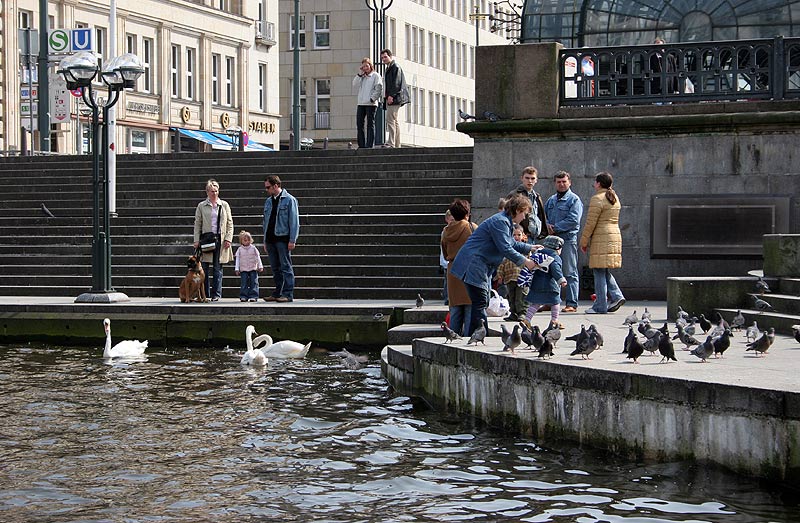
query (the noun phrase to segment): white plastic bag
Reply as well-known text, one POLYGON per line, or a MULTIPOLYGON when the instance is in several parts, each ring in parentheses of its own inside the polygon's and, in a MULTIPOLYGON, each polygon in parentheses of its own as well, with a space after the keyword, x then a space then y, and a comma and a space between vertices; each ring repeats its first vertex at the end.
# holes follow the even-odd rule
POLYGON ((492 295, 489 301, 489 304, 486 310, 487 316, 494 317, 505 317, 509 312, 510 308, 508 300, 499 295, 496 290, 492 289, 491 291, 492 295))

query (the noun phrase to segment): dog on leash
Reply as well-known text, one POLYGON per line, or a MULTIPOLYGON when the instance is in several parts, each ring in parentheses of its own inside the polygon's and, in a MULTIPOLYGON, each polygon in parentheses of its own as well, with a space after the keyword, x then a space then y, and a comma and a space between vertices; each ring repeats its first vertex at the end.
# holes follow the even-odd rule
POLYGON ((201 259, 199 255, 192 255, 187 260, 187 264, 188 270, 186 275, 182 281, 179 288, 179 298, 182 303, 186 303, 193 301, 203 303, 207 301, 204 286, 205 274, 201 263, 201 259))

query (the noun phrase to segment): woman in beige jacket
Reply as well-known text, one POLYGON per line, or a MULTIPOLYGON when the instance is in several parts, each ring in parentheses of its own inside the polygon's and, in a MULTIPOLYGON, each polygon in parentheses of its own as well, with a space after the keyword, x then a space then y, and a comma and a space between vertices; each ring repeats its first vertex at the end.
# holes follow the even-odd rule
POLYGON ((586 314, 603 314, 617 311, 626 301, 610 270, 620 268, 622 264, 622 240, 619 225, 620 202, 612 187, 613 179, 609 172, 601 172, 596 175, 594 186, 596 193, 590 200, 586 221, 580 240, 580 247, 583 252, 589 251, 589 264, 594 276, 594 288, 596 297, 593 307, 586 310, 586 314), (608 302, 607 293, 612 301, 608 302))
MULTIPOLYGON (((467 200, 455 199, 449 208, 453 221, 445 227, 442 235, 441 244, 442 253, 447 262, 452 262, 457 254, 468 238, 477 227, 477 225, 469 221, 470 215, 470 204, 467 200)), ((462 280, 456 277, 450 273, 450 263, 448 263, 447 280, 447 287, 450 318, 450 328, 460 335, 466 335, 469 331, 469 324, 471 313, 471 301, 462 280)))
POLYGON ((204 252, 202 256, 202 264, 206 275, 205 282, 205 294, 213 301, 220 301, 222 290, 222 263, 227 263, 233 260, 233 252, 231 246, 233 235, 233 224, 232 215, 228 203, 219 198, 219 183, 212 179, 207 181, 206 188, 207 198, 198 204, 195 215, 194 228, 194 248, 199 249, 201 234, 211 232, 217 234, 216 240, 217 248, 212 252, 204 252), (215 282, 210 290, 210 281, 211 277, 215 282))

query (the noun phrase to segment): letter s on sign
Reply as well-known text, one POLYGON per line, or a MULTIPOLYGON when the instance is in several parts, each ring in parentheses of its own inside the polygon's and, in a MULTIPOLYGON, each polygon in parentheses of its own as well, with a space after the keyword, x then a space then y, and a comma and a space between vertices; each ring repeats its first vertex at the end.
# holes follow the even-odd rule
POLYGON ((52 31, 51 30, 48 40, 49 47, 51 52, 57 53, 62 52, 68 49, 69 45, 69 35, 67 31, 62 29, 56 29, 52 31))

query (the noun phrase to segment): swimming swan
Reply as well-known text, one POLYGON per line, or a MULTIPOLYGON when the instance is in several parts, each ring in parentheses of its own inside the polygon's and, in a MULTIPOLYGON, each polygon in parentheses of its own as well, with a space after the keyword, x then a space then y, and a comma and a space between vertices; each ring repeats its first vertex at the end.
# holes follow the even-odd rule
MULTIPOLYGON (((253 348, 254 344, 253 336, 255 333, 255 327, 249 324, 246 328, 245 336, 246 340, 247 350, 242 357, 241 362, 242 365, 263 366, 267 364, 267 358, 261 350, 257 350, 253 348)), ((259 336, 257 339, 260 343, 263 336, 259 336)), ((271 343, 271 338, 269 340, 271 343)))
POLYGON ((289 340, 284 340, 272 344, 260 350, 268 357, 279 359, 300 359, 305 357, 311 345, 311 342, 305 345, 289 340))
POLYGON ((111 342, 111 334, 110 319, 106 318, 103 321, 106 338, 105 346, 103 356, 105 358, 135 358, 143 356, 148 346, 148 341, 141 342, 138 340, 124 340, 119 342, 112 349, 111 342))

